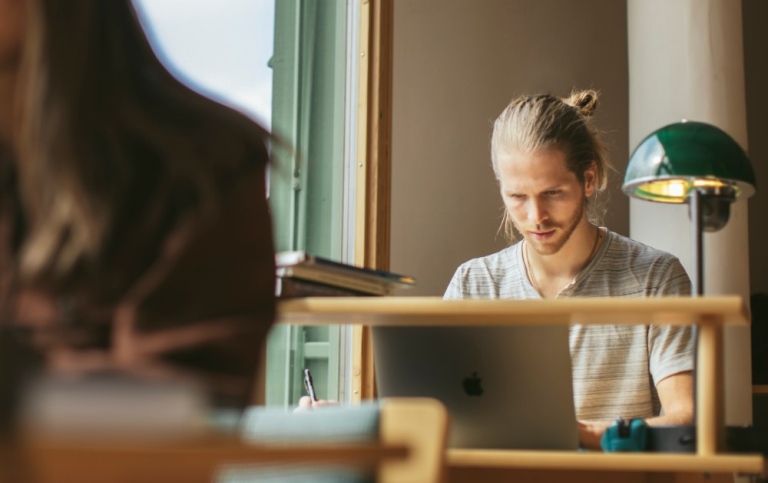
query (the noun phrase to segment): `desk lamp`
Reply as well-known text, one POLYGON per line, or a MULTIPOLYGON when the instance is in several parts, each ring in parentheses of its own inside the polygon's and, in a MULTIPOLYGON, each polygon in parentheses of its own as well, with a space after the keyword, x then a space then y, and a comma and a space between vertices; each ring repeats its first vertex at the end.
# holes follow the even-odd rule
POLYGON ((627 196, 663 203, 688 203, 691 227, 692 253, 694 257, 694 296, 703 296, 702 243, 703 232, 716 232, 725 226, 729 218, 731 203, 739 197, 747 198, 755 193, 755 176, 752 166, 743 149, 724 131, 710 124, 685 120, 658 129, 643 140, 631 155, 622 189, 627 196))
MULTIPOLYGON (((688 204, 691 223, 692 254, 694 258, 693 296, 700 296, 704 294, 703 276, 702 245, 703 231, 715 232, 723 228, 728 222, 731 203, 739 197, 747 198, 755 193, 755 176, 752 166, 743 149, 724 131, 710 124, 685 120, 658 129, 643 140, 631 155, 622 189, 627 196, 663 203, 688 204)), ((693 337, 698 350, 698 327, 694 326, 693 337)), ((693 370, 697 373, 698 356, 693 370)))

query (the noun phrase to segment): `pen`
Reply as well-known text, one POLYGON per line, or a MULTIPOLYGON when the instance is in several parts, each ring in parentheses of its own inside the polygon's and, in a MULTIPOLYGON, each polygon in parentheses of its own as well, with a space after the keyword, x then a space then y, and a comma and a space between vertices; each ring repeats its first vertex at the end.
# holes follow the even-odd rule
POLYGON ((317 398, 312 378, 309 369, 305 368, 303 371, 304 376, 303 377, 304 384, 306 391, 310 398, 311 402, 317 402, 317 398))

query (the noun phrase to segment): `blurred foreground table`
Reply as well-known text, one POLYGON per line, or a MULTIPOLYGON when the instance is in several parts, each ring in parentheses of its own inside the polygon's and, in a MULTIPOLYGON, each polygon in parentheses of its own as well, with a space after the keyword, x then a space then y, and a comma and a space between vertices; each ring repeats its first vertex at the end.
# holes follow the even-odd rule
POLYGON ((167 483, 171 482, 208 483, 216 481, 217 472, 227 465, 284 464, 288 465, 309 464, 318 467, 331 464, 374 469, 384 462, 406 458, 408 450, 404 445, 390 444, 322 444, 256 445, 237 441, 233 438, 207 438, 196 440, 151 442, 104 440, 88 440, 74 441, 37 439, 28 441, 9 454, 7 447, 5 461, 10 461, 13 466, 3 468, 7 482, 22 483, 167 483))

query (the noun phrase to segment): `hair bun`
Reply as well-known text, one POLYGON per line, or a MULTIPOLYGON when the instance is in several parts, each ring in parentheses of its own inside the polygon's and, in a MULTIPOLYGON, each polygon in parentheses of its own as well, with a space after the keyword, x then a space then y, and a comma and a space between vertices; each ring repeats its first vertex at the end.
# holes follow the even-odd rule
POLYGON ((595 90, 588 89, 590 90, 573 91, 570 97, 564 100, 566 104, 570 105, 577 109, 583 116, 588 117, 592 116, 598 106, 598 92, 595 90))

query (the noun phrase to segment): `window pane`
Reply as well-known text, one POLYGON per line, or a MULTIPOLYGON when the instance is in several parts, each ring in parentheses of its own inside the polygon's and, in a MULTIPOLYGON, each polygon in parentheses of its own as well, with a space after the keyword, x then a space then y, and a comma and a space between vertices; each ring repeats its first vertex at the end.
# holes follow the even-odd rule
POLYGON ((178 78, 202 93, 249 114, 268 129, 271 125, 272 72, 268 65, 273 51, 274 27, 274 0, 134 0, 157 53, 178 78))

